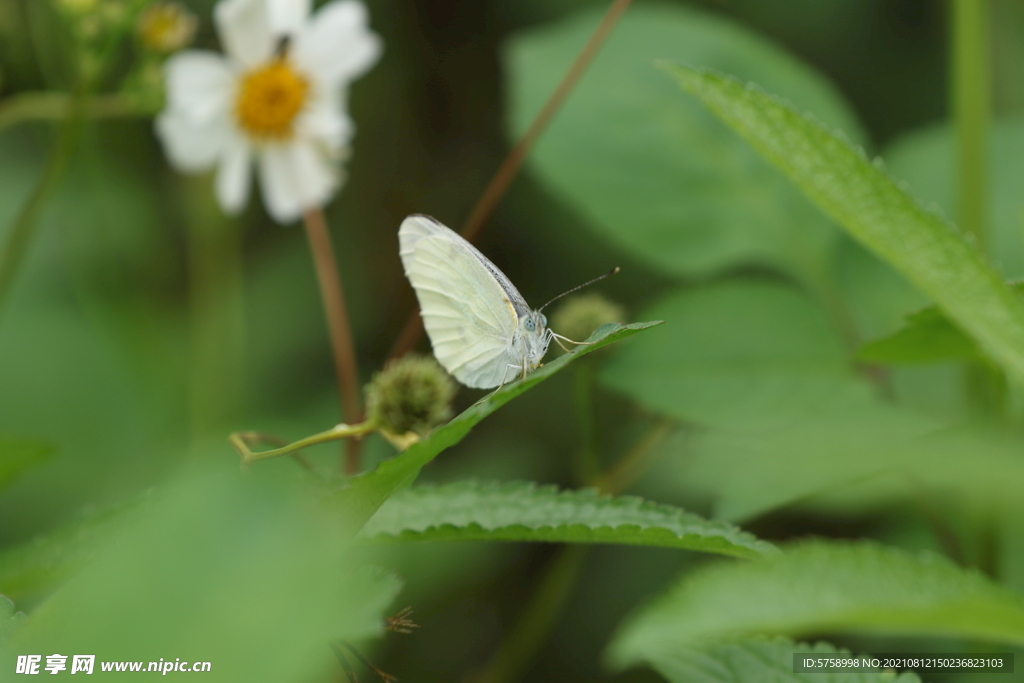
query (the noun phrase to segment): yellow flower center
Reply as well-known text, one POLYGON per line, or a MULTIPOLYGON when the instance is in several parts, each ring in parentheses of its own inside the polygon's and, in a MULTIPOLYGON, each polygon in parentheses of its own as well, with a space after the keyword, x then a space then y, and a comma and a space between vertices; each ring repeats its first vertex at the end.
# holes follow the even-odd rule
POLYGON ((305 104, 309 88, 308 82, 283 59, 277 59, 246 74, 241 81, 234 110, 240 127, 251 136, 258 139, 273 140, 287 139, 292 135, 294 120, 305 104))

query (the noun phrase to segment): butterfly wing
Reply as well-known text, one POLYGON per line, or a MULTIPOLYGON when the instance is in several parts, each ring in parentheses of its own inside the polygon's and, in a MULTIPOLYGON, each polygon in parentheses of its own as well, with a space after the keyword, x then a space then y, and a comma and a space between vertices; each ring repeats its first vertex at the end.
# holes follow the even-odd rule
POLYGON ((523 353, 515 342, 521 314, 530 310, 517 290, 495 266, 463 238, 430 217, 414 214, 404 220, 399 230, 400 252, 406 274, 415 289, 425 327, 438 360, 446 370, 464 384, 476 388, 491 388, 519 375, 511 366, 522 367, 523 353))

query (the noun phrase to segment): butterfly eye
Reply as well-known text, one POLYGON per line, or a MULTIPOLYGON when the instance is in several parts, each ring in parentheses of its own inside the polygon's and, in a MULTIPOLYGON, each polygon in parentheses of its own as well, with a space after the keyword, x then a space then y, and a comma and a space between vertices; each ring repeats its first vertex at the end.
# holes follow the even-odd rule
POLYGON ((528 318, 525 323, 524 325, 526 329, 527 330, 532 332, 535 328, 535 324, 532 318, 528 318))
POLYGON ((547 317, 542 314, 540 318, 541 327, 546 327, 547 323, 547 317))

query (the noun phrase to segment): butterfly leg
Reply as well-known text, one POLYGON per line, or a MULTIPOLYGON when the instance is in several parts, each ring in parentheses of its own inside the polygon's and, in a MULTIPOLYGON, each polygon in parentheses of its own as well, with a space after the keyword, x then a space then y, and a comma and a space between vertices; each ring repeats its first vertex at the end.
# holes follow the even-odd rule
POLYGON ((556 333, 552 333, 552 335, 563 349, 565 349, 558 340, 563 340, 572 344, 579 345, 592 345, 598 342, 583 342, 575 341, 563 336, 556 333))
POLYGON ((507 364, 506 369, 501 382, 496 389, 483 397, 474 404, 474 406, 478 405, 482 403, 487 399, 499 392, 507 381, 507 377, 509 368, 514 368, 518 369, 519 366, 512 364, 507 364))

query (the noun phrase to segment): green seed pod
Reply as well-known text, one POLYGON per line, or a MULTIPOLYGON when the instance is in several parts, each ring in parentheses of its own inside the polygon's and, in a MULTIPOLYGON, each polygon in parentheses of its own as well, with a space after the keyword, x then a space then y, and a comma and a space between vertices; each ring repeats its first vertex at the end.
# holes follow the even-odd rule
POLYGON ((375 374, 366 391, 368 417, 383 431, 392 435, 401 436, 411 432, 423 436, 435 426, 451 417, 451 402, 457 390, 455 383, 434 358, 411 354, 400 359, 389 362, 381 372, 375 374))
POLYGON ((556 310, 551 319, 551 329, 575 341, 585 341, 597 328, 606 323, 625 321, 625 311, 623 307, 609 300, 599 293, 593 292, 568 297, 556 310))

